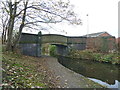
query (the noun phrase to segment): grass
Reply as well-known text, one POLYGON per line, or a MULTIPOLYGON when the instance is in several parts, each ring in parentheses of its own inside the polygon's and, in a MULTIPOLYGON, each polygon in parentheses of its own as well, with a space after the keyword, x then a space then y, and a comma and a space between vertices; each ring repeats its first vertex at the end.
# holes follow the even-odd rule
POLYGON ((41 73, 43 72, 38 71, 38 67, 40 64, 35 63, 38 61, 37 58, 28 56, 25 56, 13 53, 6 52, 1 56, 3 56, 2 65, 3 71, 2 69, 3 73, 3 82, 2 87, 5 88, 48 88, 49 86, 45 81, 45 76, 41 73))

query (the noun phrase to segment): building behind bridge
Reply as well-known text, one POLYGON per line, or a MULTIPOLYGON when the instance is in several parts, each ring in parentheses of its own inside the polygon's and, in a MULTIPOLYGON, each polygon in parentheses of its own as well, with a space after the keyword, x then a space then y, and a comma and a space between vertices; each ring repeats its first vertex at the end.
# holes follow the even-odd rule
POLYGON ((99 33, 94 33, 86 35, 83 36, 87 37, 86 45, 86 49, 91 49, 95 51, 102 52, 111 52, 116 50, 116 41, 115 37, 106 32, 97 32, 99 33))
POLYGON ((118 51, 120 52, 120 38, 119 36, 116 40, 117 46, 118 51))

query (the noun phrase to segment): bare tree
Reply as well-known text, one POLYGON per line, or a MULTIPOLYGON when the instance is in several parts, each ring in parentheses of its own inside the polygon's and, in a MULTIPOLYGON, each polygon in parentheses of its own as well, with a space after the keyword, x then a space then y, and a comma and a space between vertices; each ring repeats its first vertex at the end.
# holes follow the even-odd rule
POLYGON ((5 44, 6 41, 6 36, 7 36, 7 26, 8 26, 8 23, 7 24, 8 16, 7 17, 4 11, 3 8, 1 8, 1 14, 3 14, 1 15, 1 27, 3 32, 2 32, 2 44, 5 44), (5 18, 4 17, 5 17, 5 18), (4 18, 4 19, 3 18, 4 18))
MULTIPOLYGON (((1 13, 5 16, 2 18, 3 30, 3 37, 7 35, 7 37, 6 50, 10 51, 11 50, 15 48, 16 48, 17 43, 18 43, 21 36, 22 31, 26 28, 29 29, 34 30, 38 30, 42 29, 44 25, 42 24, 55 23, 59 23, 65 20, 72 24, 77 24, 77 25, 81 24, 81 19, 77 18, 77 15, 75 14, 73 10, 73 6, 72 5, 71 6, 69 0, 68 2, 64 2, 61 0, 39 0, 37 1, 21 0, 18 1, 16 0, 13 2, 10 0, 9 0, 5 2, 2 2, 2 11, 5 13, 1 13), (13 37, 16 36, 15 38, 13 37)), ((4 39, 6 39, 5 37, 4 39)))

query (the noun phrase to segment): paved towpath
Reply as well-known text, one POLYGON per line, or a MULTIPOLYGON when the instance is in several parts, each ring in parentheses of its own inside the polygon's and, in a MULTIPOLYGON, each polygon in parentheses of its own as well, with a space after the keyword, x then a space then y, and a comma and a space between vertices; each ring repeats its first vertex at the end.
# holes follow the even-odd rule
POLYGON ((51 71, 53 76, 51 77, 50 75, 50 78, 54 77, 55 81, 56 79, 57 85, 56 87, 61 88, 102 88, 102 86, 92 81, 77 73, 74 73, 76 72, 69 70, 71 69, 66 68, 60 64, 57 60, 57 58, 49 57, 42 57, 42 60, 44 60, 44 63, 43 63, 49 71, 51 71))

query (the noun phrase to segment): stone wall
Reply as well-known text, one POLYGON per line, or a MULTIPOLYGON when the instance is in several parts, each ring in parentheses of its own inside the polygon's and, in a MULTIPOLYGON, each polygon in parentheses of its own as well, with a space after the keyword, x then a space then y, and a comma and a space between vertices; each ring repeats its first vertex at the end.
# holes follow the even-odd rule
POLYGON ((20 50, 22 54, 32 56, 38 56, 38 58, 41 54, 41 41, 40 43, 41 39, 40 36, 41 38, 41 36, 33 34, 22 33, 19 44, 20 50))
POLYGON ((23 44, 27 44, 25 43, 29 44, 27 43, 32 44, 36 44, 38 41, 38 35, 34 34, 22 33, 20 40, 20 42, 18 43, 23 44))
POLYGON ((59 55, 66 56, 68 53, 68 47, 63 45, 56 45, 57 49, 56 47, 56 54, 59 55))
POLYGON ((36 44, 19 44, 20 49, 22 53, 22 54, 32 56, 37 56, 37 49, 38 45, 36 44))
POLYGON ((85 50, 86 48, 86 37, 68 37, 68 41, 67 44, 68 42, 68 47, 75 50, 85 50))

